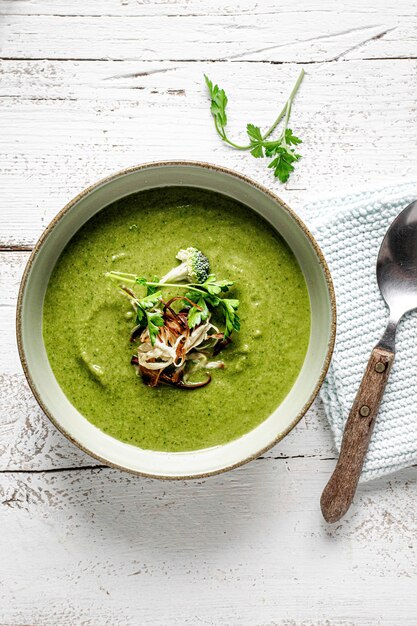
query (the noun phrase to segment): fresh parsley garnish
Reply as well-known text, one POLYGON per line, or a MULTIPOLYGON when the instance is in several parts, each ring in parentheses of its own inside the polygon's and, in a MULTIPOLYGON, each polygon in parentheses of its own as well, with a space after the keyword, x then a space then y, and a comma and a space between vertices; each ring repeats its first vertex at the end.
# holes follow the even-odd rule
POLYGON ((288 126, 293 101, 304 77, 304 70, 302 70, 286 103, 274 123, 266 132, 262 133, 261 129, 253 124, 248 124, 246 130, 250 141, 249 145, 239 145, 230 140, 226 133, 227 119, 226 109, 228 101, 225 91, 215 84, 205 75, 205 79, 211 101, 210 109, 214 120, 215 129, 223 141, 237 150, 248 151, 256 158, 274 157, 268 167, 273 169, 275 176, 282 182, 286 182, 294 168, 293 164, 301 158, 300 154, 296 153, 293 146, 299 145, 303 141, 293 134, 292 130, 288 126), (284 117, 282 131, 275 141, 268 140, 284 117))
POLYGON ((228 280, 217 280, 214 274, 210 274, 203 283, 160 283, 157 279, 149 281, 144 277, 118 272, 108 272, 107 276, 119 282, 130 284, 136 284, 147 288, 147 296, 140 300, 131 292, 125 288, 122 289, 130 298, 136 309, 137 324, 144 327, 148 327, 152 344, 153 346, 159 331, 158 328, 164 325, 163 315, 160 311, 158 316, 158 306, 162 298, 161 288, 167 287, 188 290, 184 295, 184 304, 190 301, 196 305, 191 307, 188 312, 188 323, 190 330, 210 318, 210 311, 216 310, 223 315, 226 327, 224 335, 227 339, 232 332, 240 330, 240 321, 237 312, 239 305, 239 300, 235 299, 223 298, 223 294, 229 291, 235 282, 228 280))

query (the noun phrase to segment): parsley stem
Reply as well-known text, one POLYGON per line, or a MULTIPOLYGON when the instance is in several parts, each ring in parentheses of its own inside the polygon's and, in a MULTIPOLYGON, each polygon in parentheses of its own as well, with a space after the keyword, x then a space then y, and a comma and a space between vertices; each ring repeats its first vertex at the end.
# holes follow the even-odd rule
POLYGON ((168 283, 146 282, 146 286, 165 287, 181 288, 186 289, 190 289, 190 287, 193 291, 197 291, 204 294, 208 294, 206 293, 208 292, 198 288, 199 287, 192 283, 183 283, 185 284, 178 283, 174 284, 168 283))
POLYGON ((287 103, 286 112, 284 123, 284 134, 287 127, 291 111, 291 109, 292 105, 290 99, 287 103))
POLYGON ((290 113, 293 100, 301 84, 305 74, 304 69, 302 69, 295 84, 285 105, 275 121, 272 125, 263 136, 264 140, 268 138, 274 131, 278 125, 281 120, 283 116, 287 114, 286 119, 286 123, 287 125, 290 113))
POLYGON ((136 275, 127 273, 110 271, 105 273, 105 276, 108 278, 119 281, 122 281, 129 284, 135 284, 136 280, 136 275))
POLYGON ((218 125, 217 120, 218 119, 214 119, 215 127, 217 132, 222 139, 225 139, 225 136, 224 131, 221 130, 218 125))
POLYGON ((119 272, 110 271, 105 274, 109 278, 130 284, 137 284, 145 286, 168 287, 188 289, 192 288, 193 291, 197 291, 200 293, 207 294, 207 291, 200 289, 198 284, 190 283, 183 283, 185 284, 177 283, 174 284, 170 283, 165 283, 153 282, 147 281, 142 283, 138 283, 136 279, 138 278, 137 275, 129 273, 119 272))
POLYGON ((224 136, 223 139, 227 144, 236 149, 241 151, 245 151, 251 148, 251 146, 250 145, 244 146, 240 146, 236 144, 227 138, 227 136, 224 136))
POLYGON ((232 147, 238 150, 244 151, 251 147, 249 146, 240 146, 231 141, 227 136, 224 130, 225 129, 220 129, 218 125, 216 118, 214 121, 216 130, 219 135, 223 141, 232 147))

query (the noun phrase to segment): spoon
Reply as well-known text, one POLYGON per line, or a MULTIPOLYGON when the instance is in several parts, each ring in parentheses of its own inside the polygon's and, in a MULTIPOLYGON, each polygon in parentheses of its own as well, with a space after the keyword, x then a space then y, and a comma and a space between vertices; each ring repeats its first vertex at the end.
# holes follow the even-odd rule
POLYGON ((378 257, 376 271, 379 289, 389 309, 389 319, 387 327, 381 339, 372 352, 345 427, 339 458, 335 469, 321 496, 321 510, 326 521, 332 523, 338 521, 348 510, 354 497, 378 411, 394 360, 396 327, 401 318, 408 312, 417 308, 417 199, 404 209, 391 224, 382 242, 378 257))

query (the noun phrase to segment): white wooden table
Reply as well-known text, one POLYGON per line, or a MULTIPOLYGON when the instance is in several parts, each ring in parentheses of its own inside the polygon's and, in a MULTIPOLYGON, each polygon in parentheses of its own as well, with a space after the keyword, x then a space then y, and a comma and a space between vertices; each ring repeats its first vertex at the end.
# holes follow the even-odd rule
POLYGON ((331 528, 320 519, 319 496, 336 462, 331 436, 318 402, 292 434, 264 457, 230 473, 206 480, 172 483, 136 478, 102 466, 75 448, 51 426, 32 398, 19 364, 14 335, 15 304, 19 281, 29 252, 45 225, 72 196, 95 180, 126 166, 151 160, 189 158, 230 166, 268 185, 308 219, 303 205, 311 198, 415 179, 417 156, 417 3, 412 0, 203 0, 0 0, 0 167, 1 171, 0 254, 1 411, 0 421, 0 626, 75 626, 203 624, 209 625, 362 626, 417 624, 417 474, 414 468, 362 487, 349 517, 331 528), (226 148, 214 134, 202 78, 204 72, 227 89, 230 99, 230 131, 240 133, 248 121, 264 125, 273 120, 302 65, 308 72, 294 108, 292 127, 303 137, 303 159, 286 185, 277 184, 263 162, 226 148))

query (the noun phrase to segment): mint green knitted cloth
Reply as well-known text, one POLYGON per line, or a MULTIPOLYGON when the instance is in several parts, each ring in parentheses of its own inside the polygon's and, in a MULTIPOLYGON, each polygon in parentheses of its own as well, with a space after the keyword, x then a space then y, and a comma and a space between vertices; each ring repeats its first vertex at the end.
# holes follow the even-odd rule
MULTIPOLYGON (((334 281, 338 313, 336 346, 329 371, 320 393, 326 413, 333 432, 336 446, 340 449, 344 425, 361 380, 367 362, 372 349, 382 335, 388 319, 388 311, 378 289, 376 278, 376 260, 380 245, 388 227, 401 210, 417 197, 417 182, 392 188, 362 193, 339 199, 329 199, 311 204, 302 212, 325 255, 334 281)), ((401 320, 397 334, 396 357, 371 440, 361 480, 370 480, 417 463, 417 315, 414 311, 401 320)))

